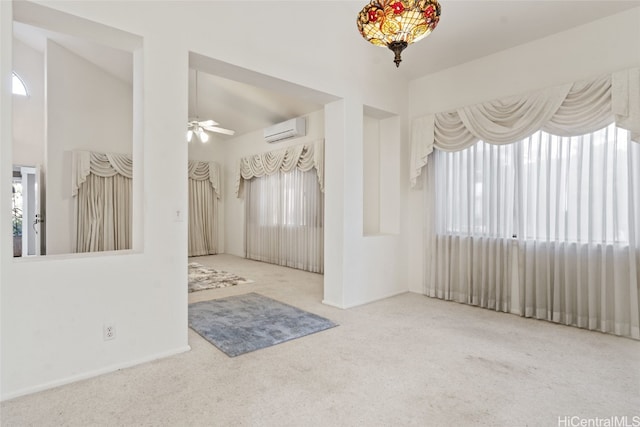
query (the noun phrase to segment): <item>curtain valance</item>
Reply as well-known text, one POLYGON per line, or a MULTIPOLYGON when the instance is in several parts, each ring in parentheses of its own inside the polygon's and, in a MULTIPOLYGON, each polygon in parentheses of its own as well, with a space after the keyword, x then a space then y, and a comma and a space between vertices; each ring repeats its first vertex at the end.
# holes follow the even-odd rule
POLYGON ((493 144, 506 144, 516 142, 540 130, 560 136, 575 136, 593 132, 613 122, 631 132, 631 139, 640 143, 640 69, 636 68, 605 75, 595 79, 562 85, 531 93, 464 107, 451 111, 421 117, 413 120, 411 132, 411 185, 414 186, 434 147, 447 151, 458 151, 466 148, 481 140, 493 144))
POLYGON ((111 177, 118 174, 131 179, 133 176, 133 164, 132 159, 129 155, 109 153, 103 153, 84 151, 72 151, 72 196, 77 196, 79 187, 87 180, 87 176, 91 173, 101 177, 111 177))
POLYGON ((188 178, 199 181, 208 180, 214 190, 217 199, 221 198, 220 168, 216 162, 209 162, 191 161, 188 162, 188 178))
POLYGON ((324 192, 324 140, 319 140, 314 143, 292 146, 287 148, 249 156, 240 159, 235 185, 236 191, 236 196, 239 197, 242 180, 249 180, 255 177, 262 177, 267 175, 271 175, 279 171, 288 172, 296 168, 304 172, 308 171, 315 167, 317 176, 321 191, 324 192))

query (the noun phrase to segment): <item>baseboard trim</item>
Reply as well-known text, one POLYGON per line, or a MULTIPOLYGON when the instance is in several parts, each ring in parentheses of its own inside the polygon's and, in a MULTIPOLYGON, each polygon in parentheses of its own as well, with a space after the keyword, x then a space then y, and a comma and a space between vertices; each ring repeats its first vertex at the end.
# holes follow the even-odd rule
POLYGON ((84 380, 138 365, 178 354, 190 351, 191 347, 187 345, 185 346, 130 361, 110 365, 99 369, 86 372, 61 379, 52 381, 34 386, 21 389, 17 391, 5 394, 0 397, 1 402, 27 395, 84 380))
POLYGON ((345 307, 336 303, 331 302, 323 299, 322 302, 322 304, 333 307, 340 309, 344 309, 345 307))
POLYGON ((341 309, 348 309, 368 304, 407 293, 411 291, 403 290, 402 291, 394 292, 384 296, 379 297, 350 304, 344 305, 339 305, 326 300, 322 300, 323 304, 341 309))

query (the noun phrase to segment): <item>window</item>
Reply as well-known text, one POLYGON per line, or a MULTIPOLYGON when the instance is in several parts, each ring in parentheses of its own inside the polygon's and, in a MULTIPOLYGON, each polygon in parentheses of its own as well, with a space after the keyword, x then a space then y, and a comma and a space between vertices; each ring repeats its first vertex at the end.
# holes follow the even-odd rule
POLYGON ((23 199, 22 182, 21 178, 14 177, 12 183, 12 229, 14 237, 22 237, 23 206, 23 199))
POLYGON ((506 217, 507 212, 513 211, 515 175, 515 167, 517 160, 516 144, 498 146, 487 144, 481 141, 468 149, 456 152, 435 151, 436 213, 436 229, 439 234, 455 234, 497 237, 510 237, 515 233, 513 215, 506 217))
POLYGON ((603 243, 628 243, 630 228, 637 219, 630 212, 639 212, 630 203, 638 203, 640 189, 634 184, 634 170, 640 166, 640 145, 630 141, 629 132, 612 125, 593 133, 576 137, 559 137, 540 131, 517 143, 499 146, 480 142, 465 150, 453 154, 436 150, 435 161, 436 199, 436 231, 440 234, 458 234, 491 237, 517 237, 528 240, 603 243))
POLYGON ((28 96, 28 94, 26 86, 23 80, 14 72, 12 74, 12 93, 15 95, 24 96, 28 96))
POLYGON ((312 169, 305 172, 295 169, 289 172, 277 172, 271 175, 253 178, 245 182, 245 245, 247 258, 291 267, 319 273, 323 272, 323 226, 324 198, 319 185, 316 170, 312 169))

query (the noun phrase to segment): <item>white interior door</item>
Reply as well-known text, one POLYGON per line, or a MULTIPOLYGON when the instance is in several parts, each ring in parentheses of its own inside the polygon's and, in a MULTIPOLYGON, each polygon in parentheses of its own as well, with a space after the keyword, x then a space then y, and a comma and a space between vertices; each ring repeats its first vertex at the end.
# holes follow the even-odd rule
POLYGON ((41 188, 39 184, 40 178, 40 167, 21 167, 23 198, 22 242, 22 256, 33 256, 42 254, 42 238, 43 232, 42 223, 43 219, 40 211, 41 201, 41 188))

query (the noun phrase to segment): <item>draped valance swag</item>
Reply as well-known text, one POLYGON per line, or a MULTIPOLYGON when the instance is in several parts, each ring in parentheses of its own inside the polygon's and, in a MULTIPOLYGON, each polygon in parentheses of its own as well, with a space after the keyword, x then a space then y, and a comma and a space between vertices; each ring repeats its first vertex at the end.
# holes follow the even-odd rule
POLYGON ((132 190, 133 162, 130 156, 122 154, 103 153, 84 151, 72 151, 72 195, 75 201, 76 210, 75 221, 75 252, 90 252, 131 249, 132 235, 132 190))
POLYGON ((508 144, 521 140, 539 130, 560 136, 576 136, 596 131, 611 123, 630 131, 632 140, 640 143, 640 69, 634 68, 601 76, 597 78, 558 86, 535 92, 460 108, 455 110, 421 117, 413 120, 411 132, 411 166, 410 175, 411 185, 415 186, 422 169, 434 147, 446 151, 460 151, 481 140, 491 144, 508 144))
POLYGON ((200 181, 208 180, 212 187, 218 200, 221 198, 220 172, 220 168, 218 164, 214 162, 210 162, 188 161, 188 177, 193 180, 200 181))
MULTIPOLYGON (((127 178, 133 179, 133 162, 131 156, 124 154, 104 153, 84 151, 72 151, 72 195, 77 197, 78 189, 87 179, 87 176, 91 173, 98 176, 105 177, 109 177, 119 174, 127 178)), ((221 198, 220 168, 216 162, 210 162, 188 161, 188 178, 199 181, 208 180, 215 192, 217 200, 221 198)))
POLYGON ((87 180, 87 177, 90 173, 101 177, 110 177, 119 174, 127 178, 132 179, 133 175, 133 164, 131 156, 123 154, 103 153, 84 151, 72 151, 72 196, 77 196, 79 187, 87 180))
POLYGON ((239 198, 242 180, 249 180, 255 177, 261 177, 273 174, 279 172, 289 172, 297 168, 305 173, 315 167, 321 191, 324 192, 324 140, 319 140, 314 143, 297 145, 283 149, 249 156, 241 158, 235 184, 236 194, 239 198))

